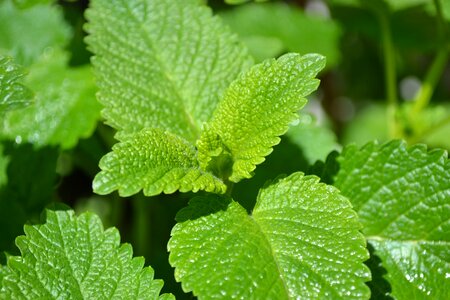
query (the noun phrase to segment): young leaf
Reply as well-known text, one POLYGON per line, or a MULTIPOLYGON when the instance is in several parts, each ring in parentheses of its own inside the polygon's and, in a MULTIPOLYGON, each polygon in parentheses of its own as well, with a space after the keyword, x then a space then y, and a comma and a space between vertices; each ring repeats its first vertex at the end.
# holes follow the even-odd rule
MULTIPOLYGON (((43 225, 25 226, 25 236, 20 236, 16 241, 22 255, 8 257, 8 267, 4 275, 0 295, 9 299, 142 299, 154 299, 158 297, 162 285, 162 281, 153 279, 153 270, 149 267, 144 267, 144 258, 132 258, 132 247, 127 244, 120 245, 120 237, 118 232, 114 227, 104 231, 99 217, 91 213, 85 213, 76 217, 73 211, 47 211, 47 222, 43 225)), ((173 298, 168 295, 164 295, 159 298, 169 299, 173 298)))
POLYGON ((198 165, 195 148, 189 142, 174 134, 158 129, 150 129, 141 131, 126 141, 115 145, 112 152, 102 158, 99 165, 102 170, 94 179, 93 188, 96 193, 107 194, 117 189, 121 196, 129 196, 139 192, 142 188, 145 195, 150 196, 165 193, 172 193, 179 189, 181 192, 204 190, 211 192, 224 193, 226 188, 223 182, 209 173, 202 171, 198 165))
POLYGON ((241 74, 228 88, 211 121, 205 128, 201 138, 197 144, 199 152, 199 161, 204 169, 213 171, 224 156, 229 156, 232 163, 230 181, 237 182, 244 178, 249 178, 256 165, 264 161, 264 157, 271 153, 274 145, 278 144, 280 140, 279 136, 287 131, 289 123, 298 117, 297 111, 305 105, 306 101, 305 97, 315 90, 320 82, 315 77, 325 64, 325 58, 319 55, 313 54, 301 56, 299 54, 289 53, 276 60, 268 60, 251 68, 248 72, 241 74))
POLYGON ((444 150, 426 151, 425 145, 418 145, 408 148, 404 142, 394 141, 381 145, 371 143, 359 149, 355 146, 346 147, 339 159, 340 169, 334 184, 350 199, 364 226, 363 231, 387 271, 386 277, 392 286, 392 296, 401 299, 446 299, 450 292, 448 283, 450 259, 450 229, 448 225, 450 220, 450 163, 444 150))
POLYGON ((5 57, 0 55, 0 114, 6 111, 14 108, 23 107, 27 105, 31 102, 33 95, 31 91, 20 82, 22 77, 24 76, 24 72, 20 69, 18 65, 14 64, 11 58, 5 57))
POLYGON ((335 188, 318 182, 320 178, 299 173, 294 174, 262 189, 258 197, 256 206, 250 216, 237 202, 219 195, 211 195, 193 198, 187 208, 181 210, 177 216, 178 224, 174 227, 169 245, 171 265, 175 267, 175 276, 182 284, 184 292, 191 291, 200 298, 208 299, 215 298, 229 299, 233 298, 248 299, 368 299, 369 291, 364 282, 370 279, 370 273, 363 263, 368 257, 364 239, 359 230, 361 226, 347 199, 339 194, 335 188))
POLYGON ((52 145, 60 145, 64 148, 70 148, 76 145, 79 138, 90 136, 100 116, 100 106, 95 97, 95 86, 91 71, 88 67, 72 68, 67 67, 67 55, 60 52, 48 51, 41 59, 30 67, 30 72, 25 82, 35 93, 35 103, 21 110, 12 111, 6 114, 3 122, 2 135, 18 142, 29 142, 37 146, 52 145))
POLYGON ((57 6, 43 5, 38 5, 26 10, 22 10, 17 8, 13 5, 11 0, 0 1, 0 54, 7 55, 14 57, 17 63, 25 66, 29 66, 39 58, 47 49, 54 48, 60 48, 66 45, 70 37, 70 29, 64 21, 62 11, 57 6))
POLYGON ((243 70, 247 69, 251 63, 251 59, 236 37, 217 17, 213 17, 209 8, 200 5, 198 0, 184 0, 168 1, 164 0, 126 1, 94 0, 86 15, 89 21, 86 29, 91 35, 86 39, 95 56, 93 61, 100 89, 99 98, 104 106, 103 115, 108 123, 118 130, 117 136, 120 140, 145 128, 160 128, 176 134, 193 143, 199 137, 202 124, 209 120, 226 87, 243 70))

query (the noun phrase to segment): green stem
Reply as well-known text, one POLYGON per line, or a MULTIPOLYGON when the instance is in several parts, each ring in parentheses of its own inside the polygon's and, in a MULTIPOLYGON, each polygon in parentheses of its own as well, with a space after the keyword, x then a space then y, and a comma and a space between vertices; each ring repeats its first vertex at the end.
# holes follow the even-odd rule
POLYGON ((447 36, 446 29, 441 6, 439 0, 434 0, 436 10, 437 20, 437 27, 439 36, 442 46, 434 60, 426 75, 421 88, 419 92, 416 96, 414 100, 414 105, 411 114, 411 121, 414 122, 423 109, 428 105, 431 99, 432 95, 439 80, 445 68, 449 55, 449 47, 448 43, 446 39, 447 36))
POLYGON ((373 8, 377 15, 379 20, 382 36, 382 42, 385 71, 385 84, 387 100, 388 131, 391 138, 399 138, 403 136, 397 120, 398 100, 396 84, 397 85, 396 73, 395 54, 393 45, 388 13, 382 7, 374 6, 373 8))
POLYGON ((433 62, 426 75, 418 94, 417 95, 414 100, 414 105, 412 111, 412 116, 414 120, 420 112, 427 106, 430 101, 435 88, 445 68, 448 59, 449 53, 447 47, 443 47, 439 52, 435 58, 433 62))
POLYGON ((387 100, 388 103, 387 108, 389 134, 391 138, 399 137, 400 133, 397 124, 396 114, 398 109, 397 105, 398 97, 397 99, 396 80, 396 72, 394 52, 392 41, 391 33, 389 23, 387 16, 384 13, 380 18, 381 25, 383 37, 383 50, 385 62, 385 80, 387 100))
POLYGON ((133 230, 134 235, 133 238, 133 247, 135 250, 136 255, 145 256, 148 252, 148 245, 147 241, 151 240, 150 233, 150 226, 148 209, 149 207, 147 202, 151 200, 141 194, 137 194, 132 201, 134 215, 133 230))

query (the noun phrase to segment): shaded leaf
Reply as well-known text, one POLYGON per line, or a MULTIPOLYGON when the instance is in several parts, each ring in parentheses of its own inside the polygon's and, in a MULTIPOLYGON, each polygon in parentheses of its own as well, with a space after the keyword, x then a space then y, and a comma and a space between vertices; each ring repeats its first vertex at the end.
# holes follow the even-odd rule
POLYGON ((39 147, 47 145, 59 145, 63 148, 70 148, 76 145, 79 138, 85 138, 91 135, 100 116, 100 106, 95 97, 95 86, 93 77, 89 67, 67 68, 67 55, 57 52, 48 51, 39 61, 30 67, 30 71, 25 83, 35 92, 35 104, 18 111, 12 111, 5 115, 3 122, 2 135, 18 142, 29 142, 39 147))
POLYGON ((56 163, 58 155, 58 151, 54 148, 46 147, 36 150, 29 144, 24 144, 20 145, 9 143, 5 143, 3 157, 0 158, 0 165, 4 164, 6 177, 0 186, 0 226, 1 230, 0 239, 0 251, 12 251, 14 248, 14 239, 19 235, 23 233, 23 225, 28 221, 37 221, 41 212, 50 201, 54 200, 54 190, 57 182, 56 163))
POLYGON ((394 141, 381 145, 371 143, 359 149, 355 146, 346 147, 339 159, 340 170, 335 179, 335 185, 350 199, 364 226, 363 232, 375 250, 375 254, 381 258, 383 267, 388 271, 386 277, 392 287, 392 296, 401 299, 439 299, 446 298, 450 291, 448 281, 450 261, 450 254, 448 250, 450 246, 450 164, 445 151, 439 150, 427 152, 424 145, 418 145, 408 148, 403 142, 394 141))
POLYGON ((337 142, 337 138, 332 130, 323 125, 319 125, 313 118, 312 116, 306 114, 302 114, 298 124, 290 126, 286 134, 289 139, 294 143, 299 146, 303 153, 309 164, 313 164, 318 160, 324 161, 329 153, 340 148, 339 144, 337 142))
POLYGON ((341 30, 338 24, 332 20, 309 15, 305 14, 297 5, 289 5, 280 1, 261 4, 250 4, 237 7, 231 10, 227 10, 219 14, 224 20, 242 39, 249 49, 251 54, 260 61, 269 58, 275 57, 285 52, 297 52, 301 54, 312 53, 319 53, 327 58, 327 68, 331 68, 337 65, 340 60, 339 40, 341 35, 341 30))
POLYGON ((369 297, 369 291, 364 282, 370 279, 370 274, 362 262, 368 257, 364 239, 359 231, 361 227, 347 199, 339 194, 335 188, 319 183, 317 177, 294 173, 294 174, 262 189, 252 215, 248 215, 245 209, 231 199, 217 195, 210 195, 194 198, 186 209, 181 210, 177 216, 178 224, 174 227, 168 247, 170 251, 170 263, 176 268, 174 277, 181 282, 185 291, 191 291, 201 299, 221 298, 264 299, 317 299, 321 298, 344 299, 364 299, 369 297))
POLYGON ((34 62, 44 53, 46 49, 55 48, 60 48, 66 45, 70 37, 70 29, 64 21, 63 15, 61 10, 58 6, 41 5, 37 5, 29 9, 23 10, 17 8, 13 5, 11 0, 0 1, 0 54, 12 56, 18 64, 28 66, 34 62))
POLYGON ((21 83, 21 78, 25 75, 21 68, 13 62, 11 58, 0 56, 0 114, 5 111, 12 109, 26 106, 31 103, 33 95, 31 91, 21 83))

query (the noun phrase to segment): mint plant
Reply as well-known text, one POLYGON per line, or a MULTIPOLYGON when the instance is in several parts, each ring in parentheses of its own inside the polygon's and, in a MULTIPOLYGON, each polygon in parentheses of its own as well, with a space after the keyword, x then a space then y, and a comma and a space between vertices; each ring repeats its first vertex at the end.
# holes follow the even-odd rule
MULTIPOLYGON (((446 299, 450 293, 449 272, 450 164, 446 150, 421 143, 424 133, 436 126, 446 126, 445 115, 436 123, 430 119, 446 106, 427 107, 448 56, 448 47, 439 52, 413 105, 399 102, 395 85, 395 59, 389 14, 410 8, 393 1, 374 1, 371 5, 356 1, 330 1, 329 7, 373 12, 384 36, 382 51, 385 58, 386 104, 383 120, 390 129, 386 142, 371 141, 363 146, 338 144, 339 137, 325 124, 318 125, 308 111, 322 92, 319 78, 327 85, 329 72, 347 57, 339 52, 337 42, 344 31, 334 21, 317 18, 298 7, 291 9, 283 3, 251 3, 217 14, 202 1, 131 0, 121 1, 92 0, 82 19, 69 27, 61 9, 74 4, 8 0, 0 3, 0 31, 6 37, 0 41, 0 225, 0 247, 5 254, 0 261, 0 299, 118 298, 135 299, 166 299, 196 297, 203 299, 446 299), (85 41, 92 54, 81 67, 75 63, 82 60, 69 36, 82 25, 87 34, 85 41), (69 188, 85 177, 92 190, 82 192, 69 188), (164 241, 162 253, 150 255, 156 234, 164 241), (39 26, 14 39, 35 17, 39 26), (161 256, 169 265, 177 287, 161 266, 161 256), (316 41, 307 42, 318 32, 325 32, 326 43, 316 41), (289 24, 303 24, 298 36, 289 24), (269 51, 257 50, 268 42, 269 51), (35 38, 47 30, 46 39, 35 38), (326 67, 326 56, 330 56, 331 64, 326 67), (267 19, 267 29, 259 18, 267 19)), ((446 3, 436 0, 433 6, 423 4, 422 10, 441 25, 438 42, 448 46, 446 3)), ((66 8, 66 20, 72 19, 66 8)))

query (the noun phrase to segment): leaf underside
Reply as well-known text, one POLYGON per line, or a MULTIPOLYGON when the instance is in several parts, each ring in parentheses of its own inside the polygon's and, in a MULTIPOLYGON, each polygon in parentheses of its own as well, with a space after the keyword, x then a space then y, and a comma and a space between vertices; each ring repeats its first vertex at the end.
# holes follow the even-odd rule
POLYGON ((375 248, 375 254, 381 258, 383 267, 387 270, 386 279, 390 282, 393 296, 399 299, 443 299, 448 297, 450 290, 448 279, 450 275, 450 206, 450 164, 446 152, 442 150, 427 151, 425 145, 417 145, 408 148, 404 142, 395 141, 380 145, 371 142, 359 150, 355 145, 345 148, 339 160, 340 170, 334 183, 351 201, 364 227, 363 231, 368 241, 375 248))
POLYGON ((341 196, 335 188, 318 182, 317 177, 295 173, 290 176, 262 189, 252 215, 248 215, 245 209, 231 199, 224 196, 212 195, 194 198, 186 209, 181 210, 177 216, 178 224, 174 227, 169 245, 171 265, 175 267, 175 276, 186 292, 191 291, 201 299, 221 298, 226 299, 236 298, 243 299, 317 299, 321 298, 344 299, 360 299, 369 297, 369 291, 364 282, 370 279, 370 273, 363 263, 368 256, 363 236, 358 231, 361 227, 356 215, 347 199, 341 196))
POLYGON ((193 143, 199 137, 202 124, 209 120, 226 87, 243 70, 247 69, 252 62, 245 48, 239 43, 237 38, 206 6, 200 5, 198 0, 184 0, 170 1, 162 0, 126 1, 94 0, 86 15, 89 21, 85 29, 90 33, 87 40, 90 49, 95 55, 93 62, 100 90, 99 98, 104 106, 103 115, 108 123, 118 130, 117 137, 120 141, 145 128, 160 128, 176 134, 193 143))
POLYGON ((179 189, 181 192, 204 190, 209 192, 224 193, 226 188, 223 182, 209 173, 202 171, 198 165, 195 148, 188 142, 174 134, 158 129, 150 129, 142 131, 126 141, 115 145, 112 152, 103 157, 99 165, 102 170, 94 179, 93 187, 95 192, 101 194, 107 194, 117 189, 122 197, 132 195, 143 189, 143 193, 148 196, 156 195, 162 193, 172 193, 179 189))
MULTIPOLYGON (((47 211, 47 222, 43 225, 25 226, 25 235, 17 238, 16 243, 21 252, 21 256, 14 256, 8 257, 8 267, 3 270, 3 281, 0 297, 10 299, 133 299, 157 299, 162 286, 162 281, 153 279, 153 270, 149 267, 144 267, 144 258, 132 258, 132 247, 127 244, 120 245, 120 237, 118 232, 114 227, 104 231, 99 217, 91 213, 85 213, 76 217, 73 211, 47 211)), ((167 295, 162 295, 164 299, 174 298, 167 295)))
POLYGON ((223 154, 230 154, 233 160, 232 170, 229 180, 236 182, 244 178, 250 178, 256 166, 264 161, 264 157, 270 154, 274 145, 278 144, 280 140, 279 136, 287 131, 289 123, 298 118, 297 111, 307 103, 305 97, 311 93, 317 88, 319 81, 315 77, 325 64, 325 58, 316 54, 302 55, 291 53, 276 59, 268 60, 251 68, 248 72, 242 74, 230 85, 207 127, 198 143, 200 164, 206 169, 214 169, 214 158, 223 154))

